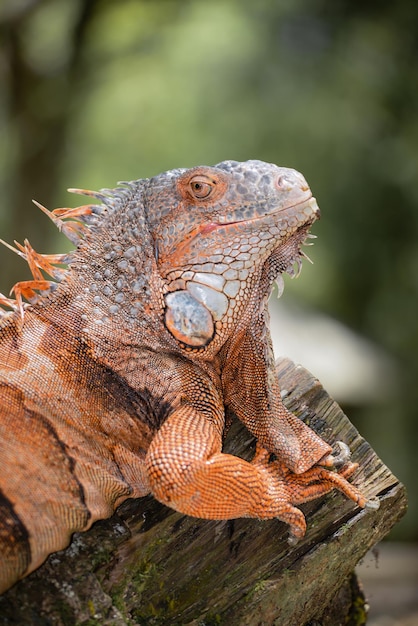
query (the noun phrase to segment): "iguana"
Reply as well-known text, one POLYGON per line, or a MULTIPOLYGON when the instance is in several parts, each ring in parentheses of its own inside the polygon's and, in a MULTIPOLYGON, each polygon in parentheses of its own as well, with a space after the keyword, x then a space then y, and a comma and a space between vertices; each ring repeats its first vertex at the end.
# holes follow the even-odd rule
POLYGON ((320 211, 303 176, 294 170, 254 160, 246 162, 225 161, 214 166, 174 170, 98 192, 71 190, 93 197, 93 204, 51 211, 39 205, 77 248, 67 255, 41 255, 27 241, 13 249, 28 262, 34 279, 14 285, 15 300, 2 296, 3 313, 0 323, 0 592, 39 566, 50 553, 65 548, 74 532, 88 529, 95 520, 108 517, 124 499, 152 493, 158 500, 183 513, 203 518, 222 519, 242 517, 279 518, 288 524, 293 542, 305 534, 305 515, 295 506, 337 488, 360 506, 377 507, 347 481, 358 465, 351 463, 345 446, 338 454, 281 403, 268 325, 267 301, 274 279, 299 271, 303 254, 301 247, 320 211), (256 453, 251 463, 222 452, 223 435, 234 414, 257 439, 256 453))

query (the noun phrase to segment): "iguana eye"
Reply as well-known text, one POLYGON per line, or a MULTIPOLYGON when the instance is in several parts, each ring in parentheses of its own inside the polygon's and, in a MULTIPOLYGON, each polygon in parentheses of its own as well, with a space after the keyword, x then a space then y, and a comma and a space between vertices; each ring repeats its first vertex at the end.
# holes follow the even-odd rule
POLYGON ((203 176, 196 176, 190 180, 189 185, 190 191, 193 197, 197 199, 204 199, 208 197, 212 193, 214 186, 214 182, 211 180, 203 176))

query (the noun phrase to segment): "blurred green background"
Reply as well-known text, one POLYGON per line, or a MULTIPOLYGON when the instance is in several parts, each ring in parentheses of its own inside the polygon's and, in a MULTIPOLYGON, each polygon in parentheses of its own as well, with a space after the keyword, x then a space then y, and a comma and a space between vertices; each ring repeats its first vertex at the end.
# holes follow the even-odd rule
MULTIPOLYGON (((117 181, 141 178, 175 167, 257 158, 296 168, 306 175, 322 210, 322 220, 313 230, 320 238, 310 254, 316 265, 306 265, 299 280, 287 284, 284 298, 314 312, 326 313, 375 344, 391 361, 393 375, 381 378, 374 402, 345 404, 350 417, 391 469, 409 487, 410 512, 391 536, 418 541, 418 497, 415 474, 418 439, 418 244, 418 3, 414 0, 358 2, 351 0, 211 0, 142 0, 4 0, 0 5, 0 236, 8 241, 28 239, 39 252, 62 252, 69 245, 31 203, 33 197, 50 208, 78 204, 65 190, 69 186, 96 188, 115 186, 117 181)), ((6 249, 0 249, 0 290, 6 294, 15 282, 28 276, 25 264, 6 249)))

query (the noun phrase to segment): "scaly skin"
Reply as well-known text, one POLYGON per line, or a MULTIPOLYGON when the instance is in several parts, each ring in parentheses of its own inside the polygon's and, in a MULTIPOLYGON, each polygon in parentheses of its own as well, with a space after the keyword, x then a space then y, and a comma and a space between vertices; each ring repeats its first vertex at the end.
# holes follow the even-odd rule
POLYGON ((40 565, 49 553, 65 547, 74 531, 86 530, 95 520, 109 516, 124 499, 153 493, 160 501, 184 513, 202 518, 225 519, 240 517, 279 518, 289 524, 292 538, 303 536, 306 526, 303 514, 294 506, 337 488, 363 507, 366 499, 346 480, 357 466, 343 461, 340 473, 333 471, 332 448, 286 409, 281 402, 268 327, 267 301, 274 278, 300 264, 300 247, 319 213, 306 181, 298 172, 257 161, 242 163, 227 161, 214 166, 170 171, 150 179, 135 181, 111 191, 85 192, 103 203, 49 212, 41 207, 78 247, 69 255, 38 255, 27 242, 16 251, 28 261, 34 280, 14 285, 15 301, 2 296, 0 303, 13 310, 4 314, 0 326, 0 471, 0 592, 40 565), (226 416, 234 413, 258 439, 258 450, 252 463, 221 452, 226 416), (50 284, 46 272, 59 282, 50 284))

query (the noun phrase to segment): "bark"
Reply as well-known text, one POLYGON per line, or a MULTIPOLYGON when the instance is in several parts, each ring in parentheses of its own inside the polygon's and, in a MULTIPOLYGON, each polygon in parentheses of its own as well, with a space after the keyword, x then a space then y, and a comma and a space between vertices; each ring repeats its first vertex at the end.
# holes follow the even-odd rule
MULTIPOLYGON (((367 622, 367 610, 363 595, 353 572, 356 565, 368 550, 385 536, 406 511, 406 496, 404 488, 350 423, 339 407, 310 373, 286 359, 278 361, 278 371, 283 395, 287 406, 332 444, 337 440, 343 440, 349 445, 360 467, 352 480, 368 495, 379 494, 381 505, 378 511, 361 510, 336 491, 302 507, 307 517, 308 529, 306 537, 293 547, 288 546, 286 525, 277 520, 265 521, 242 519, 225 522, 193 519, 174 512, 149 497, 125 502, 112 518, 98 523, 87 533, 76 535, 67 550, 51 555, 44 565, 0 598, 0 625, 113 625, 118 626, 152 624, 207 626, 218 624, 238 625, 331 626, 338 624, 361 625, 367 622)), ((228 451, 243 457, 250 454, 254 444, 251 435, 237 422, 231 427, 225 446, 228 451)))

